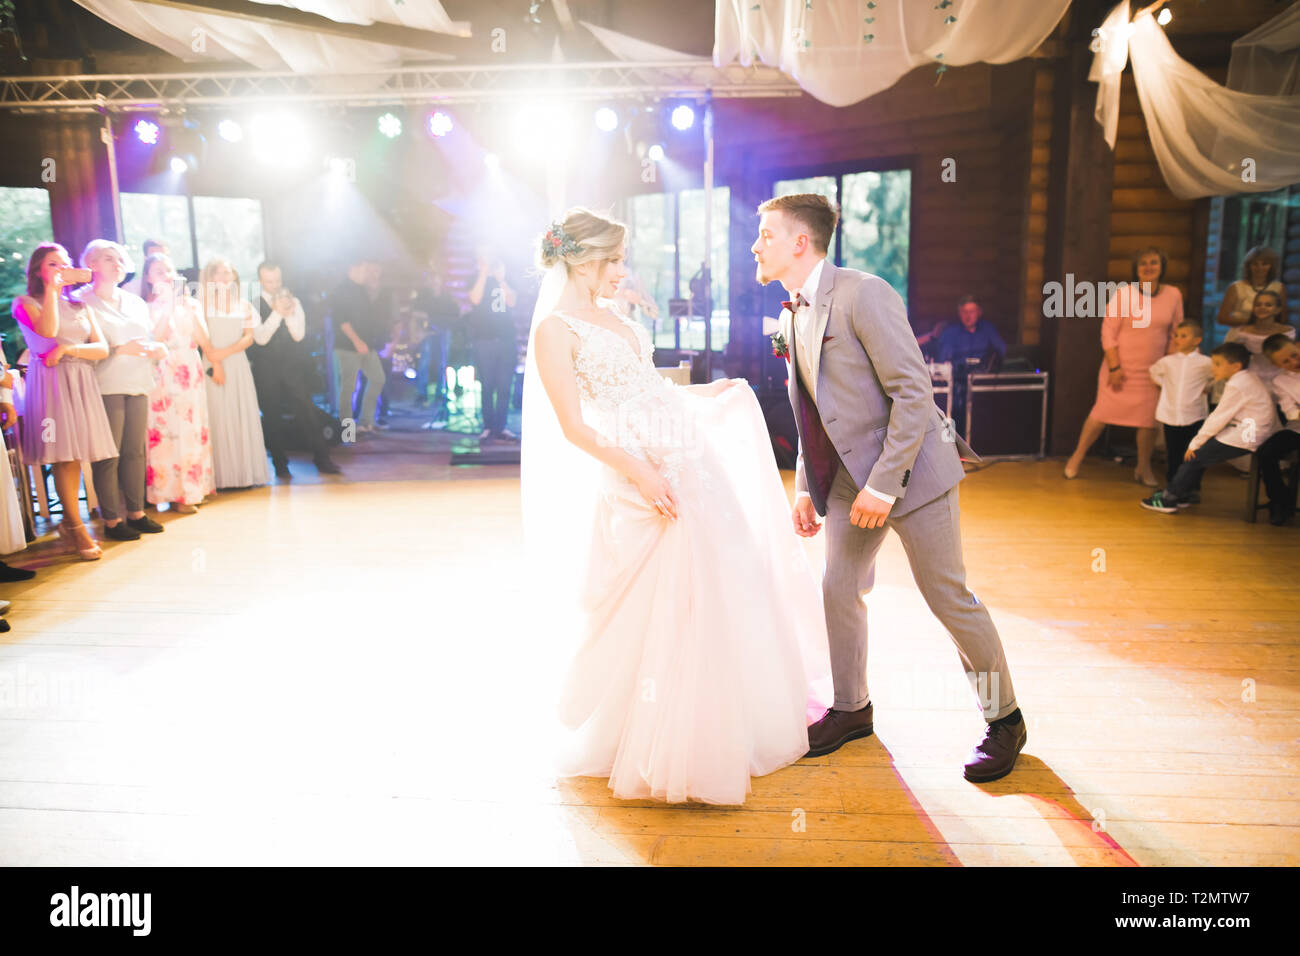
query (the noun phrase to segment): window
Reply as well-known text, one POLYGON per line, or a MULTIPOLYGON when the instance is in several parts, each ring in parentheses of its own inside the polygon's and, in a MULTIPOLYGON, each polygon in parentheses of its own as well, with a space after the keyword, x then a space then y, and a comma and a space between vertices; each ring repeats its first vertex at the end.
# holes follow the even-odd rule
POLYGON ((910 170, 860 172, 843 176, 843 198, 840 227, 840 265, 874 274, 884 279, 907 301, 910 228, 910 170))
POLYGON ((778 196, 799 193, 818 193, 840 203, 840 222, 828 258, 837 265, 861 270, 883 277, 907 302, 910 228, 911 175, 909 169, 854 172, 840 175, 825 175, 776 181, 773 195, 778 196))
MULTIPOLYGON (((15 360, 24 348, 23 338, 10 314, 9 305, 12 299, 26 290, 26 270, 31 254, 38 244, 51 241, 53 232, 48 191, 42 188, 24 188, 0 187, 0 299, 5 307, 0 312, 0 332, 3 336, 6 354, 10 361, 15 360)), ((69 250, 74 260, 80 250, 69 250)))
MULTIPOLYGON (((1221 343, 1229 328, 1215 320, 1228 287, 1243 277, 1244 263, 1246 253, 1256 246, 1270 247, 1277 255, 1280 267, 1286 263, 1286 239, 1288 202, 1300 204, 1300 189, 1289 187, 1274 192, 1215 197, 1211 197, 1203 299, 1204 350, 1221 343)), ((1287 307, 1294 318, 1297 302, 1288 300, 1287 307)), ((1278 316, 1278 321, 1293 322, 1286 316, 1278 316)))
POLYGON ((195 196, 193 200, 196 238, 200 267, 212 258, 221 257, 231 261, 243 283, 256 281, 256 268, 265 258, 261 202, 257 199, 195 196))
POLYGON ((188 199, 183 195, 124 193, 120 195, 124 244, 137 271, 144 265, 141 259, 143 242, 148 239, 155 239, 167 244, 169 254, 178 271, 194 268, 193 250, 188 199))
MULTIPOLYGON (((691 280, 699 275, 704 256, 704 189, 694 189, 673 193, 642 194, 628 199, 629 247, 629 271, 636 276, 638 290, 654 301, 659 314, 655 319, 642 310, 642 319, 650 329, 656 348, 677 348, 678 326, 669 313, 669 299, 689 297, 691 280)), ((729 224, 730 193, 728 187, 713 188, 711 285, 712 311, 711 345, 715 351, 727 346, 729 331, 729 224)), ((698 318, 680 321, 680 347, 689 350, 703 350, 705 337, 704 322, 698 318)))

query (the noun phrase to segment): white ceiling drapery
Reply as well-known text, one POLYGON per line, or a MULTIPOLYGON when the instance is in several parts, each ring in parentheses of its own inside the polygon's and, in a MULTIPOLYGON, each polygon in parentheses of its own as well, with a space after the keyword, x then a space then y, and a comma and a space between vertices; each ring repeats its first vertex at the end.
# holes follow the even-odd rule
POLYGON ((1291 95, 1300 92, 1300 0, 1296 1, 1289 8, 1233 43, 1226 86, 1242 92, 1269 95, 1291 95))
POLYGON ((1183 199, 1235 193, 1272 191, 1300 181, 1300 96, 1265 96, 1239 92, 1218 84, 1178 56, 1149 11, 1127 24, 1127 0, 1111 12, 1102 28, 1102 44, 1094 59, 1092 77, 1100 82, 1097 115, 1113 148, 1115 123, 1119 112, 1119 76, 1124 64, 1116 45, 1126 50, 1153 149, 1169 191, 1183 199))
POLYGON ((746 67, 757 61, 780 68, 812 96, 833 106, 848 106, 888 88, 918 65, 955 66, 978 62, 1009 63, 1029 55, 1053 32, 1071 0, 874 0, 721 0, 716 0, 714 63, 719 67, 738 59, 746 67))
MULTIPOLYGON (((80 5, 110 24, 188 63, 237 59, 261 70, 287 70, 300 73, 352 73, 395 68, 408 60, 427 61, 451 59, 446 55, 399 48, 386 44, 323 34, 304 28, 267 24, 230 16, 197 13, 129 0, 75 0, 80 5)), ((438 0, 407 0, 399 5, 382 0, 292 0, 256 0, 271 6, 287 6, 345 23, 364 24, 382 22, 457 36, 469 26, 450 19, 438 0)))

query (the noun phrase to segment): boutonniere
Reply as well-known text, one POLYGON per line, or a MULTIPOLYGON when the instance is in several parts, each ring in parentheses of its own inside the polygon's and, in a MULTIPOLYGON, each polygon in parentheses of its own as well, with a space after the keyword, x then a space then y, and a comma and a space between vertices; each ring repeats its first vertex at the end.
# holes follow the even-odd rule
POLYGON ((823 344, 824 344, 832 340, 835 337, 830 335, 825 335, 823 339, 823 344))
POLYGON ((784 359, 789 360, 789 352, 787 343, 783 334, 779 330, 770 336, 773 355, 784 359))

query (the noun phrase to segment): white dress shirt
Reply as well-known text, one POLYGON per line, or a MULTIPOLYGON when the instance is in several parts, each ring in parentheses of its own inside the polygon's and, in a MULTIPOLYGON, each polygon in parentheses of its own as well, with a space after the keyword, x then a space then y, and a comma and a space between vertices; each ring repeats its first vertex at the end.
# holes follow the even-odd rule
MULTIPOLYGON (((795 359, 798 366, 796 373, 800 375, 812 400, 816 404, 816 384, 812 371, 813 348, 820 348, 820 343, 810 343, 810 336, 815 334, 815 310, 812 306, 816 299, 825 260, 821 258, 815 265, 797 294, 802 296, 807 305, 798 309, 792 316, 792 325, 796 342, 795 359)), ((868 485, 865 489, 876 497, 892 505, 896 500, 896 496, 876 491, 868 485)), ((811 495, 806 491, 799 491, 796 495, 796 501, 800 496, 811 495)), ((796 302, 796 298, 792 296, 791 301, 796 302)))
POLYGON ((1173 426, 1192 425, 1204 420, 1208 413, 1207 391, 1213 382, 1213 363, 1209 357, 1195 350, 1187 353, 1178 352, 1166 355, 1151 365, 1149 371, 1151 378, 1161 390, 1156 410, 1156 421, 1173 426))
POLYGON ((1272 394, 1252 372, 1243 368, 1228 379, 1221 401, 1189 444, 1189 448, 1195 452, 1212 437, 1221 443, 1252 452, 1276 430, 1276 411, 1272 394))
POLYGON ((1293 431, 1300 431, 1300 372, 1281 370, 1272 380, 1270 387, 1287 421, 1287 429, 1293 431))
POLYGON ((260 310, 258 310, 259 322, 253 329, 254 341, 259 345, 266 345, 280 325, 282 320, 294 342, 301 342, 305 336, 305 313, 298 298, 294 297, 294 309, 287 317, 274 310, 274 297, 263 292, 260 297, 273 308, 267 318, 260 320, 260 310))

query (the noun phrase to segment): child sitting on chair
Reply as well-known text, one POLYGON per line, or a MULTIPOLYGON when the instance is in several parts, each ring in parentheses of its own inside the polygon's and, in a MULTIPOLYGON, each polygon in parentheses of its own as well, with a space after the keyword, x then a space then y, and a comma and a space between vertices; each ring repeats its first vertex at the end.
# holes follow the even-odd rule
POLYGON ((1271 394, 1255 375, 1246 369, 1252 358, 1246 347, 1236 342, 1225 342, 1211 352, 1214 380, 1226 382, 1222 399, 1190 443, 1181 466, 1167 488, 1139 502, 1143 508, 1171 515, 1180 507, 1187 507, 1192 503, 1188 499, 1200 476, 1209 465, 1225 461, 1256 450, 1277 428, 1277 414, 1271 394))
POLYGON ((1281 460, 1300 447, 1300 347, 1284 334, 1273 334, 1264 341, 1261 351, 1278 369, 1269 385, 1286 421, 1286 427, 1278 431, 1258 448, 1260 473, 1269 498, 1269 519, 1271 524, 1282 525, 1296 512, 1295 494, 1283 483, 1280 465, 1281 460))

